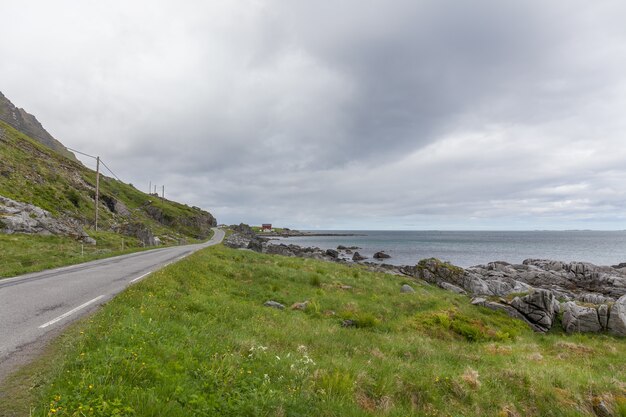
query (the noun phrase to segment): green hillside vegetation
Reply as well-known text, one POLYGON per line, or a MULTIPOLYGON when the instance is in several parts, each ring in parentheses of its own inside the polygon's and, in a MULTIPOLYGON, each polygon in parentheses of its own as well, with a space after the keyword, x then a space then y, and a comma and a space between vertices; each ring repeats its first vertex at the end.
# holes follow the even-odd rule
MULTIPOLYGON (((56 217, 69 217, 77 220, 84 225, 85 231, 98 241, 98 248, 88 248, 98 256, 102 256, 104 250, 114 251, 121 247, 121 240, 125 237, 125 249, 142 246, 137 238, 137 231, 148 229, 165 244, 177 244, 196 239, 206 239, 211 233, 210 228, 216 221, 209 213, 195 207, 191 207, 141 192, 132 186, 102 175, 100 179, 99 232, 94 231, 94 210, 96 173, 78 162, 64 157, 0 121, 0 195, 21 202, 30 203, 46 210, 56 217), (125 209, 129 212, 119 212, 120 202, 125 209)), ((48 239, 37 236, 29 236, 35 245, 42 245, 46 242, 69 242, 68 238, 48 239)), ((19 261, 9 257, 9 251, 3 251, 3 262, 14 263, 19 261)), ((43 263, 29 259, 40 267, 34 266, 30 269, 43 269, 43 263)), ((7 239, 1 239, 0 249, 4 249, 3 243, 7 239)), ((0 276, 6 273, 0 267, 0 276)), ((54 244, 49 251, 54 251, 54 244)))
MULTIPOLYGON (((54 215, 66 215, 80 220, 88 226, 94 222, 95 172, 74 161, 67 159, 17 131, 3 122, 0 122, 0 195, 22 202, 28 202, 49 211, 54 215)), ((99 224, 101 228, 107 230, 115 227, 126 220, 112 212, 110 207, 116 199, 120 201, 132 212, 131 220, 143 223, 152 228, 156 234, 169 234, 173 238, 191 236, 204 239, 209 233, 208 227, 203 229, 194 224, 195 219, 207 214, 200 209, 188 206, 143 193, 132 186, 102 175, 100 183, 100 198, 101 202, 99 224)))
POLYGON ((3 388, 8 394, 0 402, 0 413, 44 416, 348 416, 595 416, 605 409, 617 416, 626 417, 626 341, 606 335, 565 335, 557 329, 549 334, 534 334, 524 324, 501 313, 473 306, 466 298, 408 278, 369 272, 362 268, 312 260, 267 255, 218 247, 207 248, 131 287, 91 317, 75 325, 53 344, 45 356, 13 377, 3 388), (263 306, 268 299, 287 305, 284 311, 263 306), (399 293, 404 282, 416 288, 416 293, 399 293), (310 301, 304 311, 289 308, 293 303, 310 301))

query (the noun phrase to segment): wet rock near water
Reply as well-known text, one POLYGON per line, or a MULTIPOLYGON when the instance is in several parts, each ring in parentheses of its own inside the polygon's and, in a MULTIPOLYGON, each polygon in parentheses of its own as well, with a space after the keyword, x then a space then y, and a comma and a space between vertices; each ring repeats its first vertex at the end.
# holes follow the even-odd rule
POLYGON ((359 252, 354 252, 353 257, 352 255, 352 260, 355 262, 361 261, 367 259, 367 257, 366 256, 362 256, 359 252))

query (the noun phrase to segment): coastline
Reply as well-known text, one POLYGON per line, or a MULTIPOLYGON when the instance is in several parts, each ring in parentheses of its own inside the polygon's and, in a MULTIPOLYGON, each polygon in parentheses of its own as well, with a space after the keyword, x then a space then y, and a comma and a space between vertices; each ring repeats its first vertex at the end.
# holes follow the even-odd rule
POLYGON ((557 259, 567 262, 586 262, 598 265, 615 265, 626 261, 626 252, 621 248, 626 248, 626 233, 619 231, 610 232, 598 231, 395 231, 343 230, 331 231, 321 230, 315 234, 335 234, 344 236, 313 236, 302 233, 294 236, 270 236, 277 243, 294 244, 302 246, 313 246, 325 249, 333 249, 340 245, 347 246, 358 246, 362 248, 361 254, 371 257, 377 251, 384 250, 393 257, 386 262, 397 265, 413 265, 421 259, 434 257, 465 268, 491 262, 495 260, 518 264, 525 260, 538 258, 557 259))
POLYGON ((449 291, 467 296, 471 304, 498 311, 523 321, 536 332, 546 332, 559 325, 568 333, 608 333, 626 338, 626 262, 610 266, 602 266, 580 261, 565 262, 540 258, 528 258, 519 263, 511 263, 496 260, 464 268, 432 257, 423 259, 412 265, 390 265, 381 260, 391 257, 383 251, 377 251, 373 257, 360 255, 358 246, 339 246, 335 249, 323 249, 282 243, 276 244, 266 234, 261 236, 243 227, 238 230, 226 239, 225 245, 234 248, 281 256, 308 258, 364 267, 371 271, 407 276, 419 282, 434 285, 449 291))

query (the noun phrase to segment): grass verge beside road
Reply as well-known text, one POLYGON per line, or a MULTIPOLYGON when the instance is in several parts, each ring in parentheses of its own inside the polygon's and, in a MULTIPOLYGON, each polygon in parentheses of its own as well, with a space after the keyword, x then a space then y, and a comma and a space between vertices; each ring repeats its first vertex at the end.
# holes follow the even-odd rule
MULTIPOLYGON (((151 247, 145 248, 138 239, 111 232, 90 230, 89 235, 97 240, 97 245, 84 244, 69 237, 55 236, 44 236, 20 234, 0 234, 0 279, 38 271, 81 263, 155 248, 151 247)), ((189 239, 189 243, 197 243, 197 240, 189 239)), ((207 239, 212 238, 213 232, 211 234, 207 239)))
POLYGON ((310 260, 264 255, 218 247, 207 248, 131 287, 91 317, 75 325, 53 344, 46 355, 13 377, 3 386, 6 393, 0 400, 0 415, 69 416, 213 416, 409 416, 594 416, 602 406, 620 416, 626 416, 626 341, 605 335, 534 334, 522 324, 499 313, 470 305, 467 298, 404 278, 368 272, 360 268, 310 260), (284 311, 262 306, 269 299, 288 305, 284 311), (402 283, 414 285, 416 293, 400 294, 402 283), (289 309, 293 303, 309 301, 305 311, 289 309))
POLYGON ((0 233, 0 278, 7 277, 90 261, 94 260, 144 250, 137 239, 126 237, 123 244, 121 235, 108 232, 90 232, 91 236, 97 239, 97 245, 87 245, 68 237, 56 236, 45 236, 18 234, 7 235, 0 233))

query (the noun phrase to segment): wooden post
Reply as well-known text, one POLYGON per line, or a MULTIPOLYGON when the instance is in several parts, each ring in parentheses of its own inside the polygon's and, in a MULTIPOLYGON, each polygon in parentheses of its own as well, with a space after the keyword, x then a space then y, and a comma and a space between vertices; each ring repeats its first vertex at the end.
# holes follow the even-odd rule
POLYGON ((99 194, 99 179, 100 163, 100 159, 98 155, 97 159, 96 182, 95 204, 95 229, 97 232, 98 228, 98 216, 99 194))
POLYGON ((162 187, 162 200, 164 200, 164 184, 162 187))

